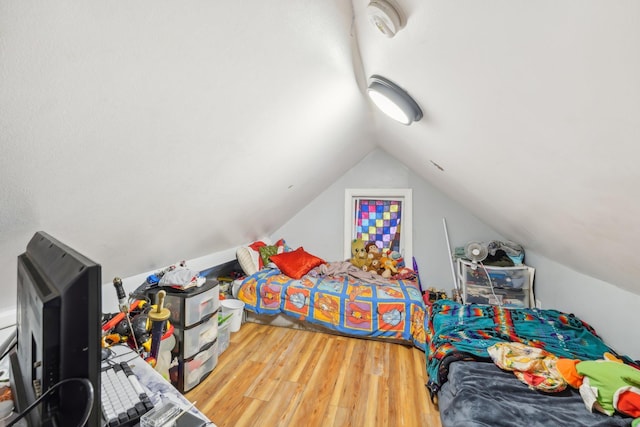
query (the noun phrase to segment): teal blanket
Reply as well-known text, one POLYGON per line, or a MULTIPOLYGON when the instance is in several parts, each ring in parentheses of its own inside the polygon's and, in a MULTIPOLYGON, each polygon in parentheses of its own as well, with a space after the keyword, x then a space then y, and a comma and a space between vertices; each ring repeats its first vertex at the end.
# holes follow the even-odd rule
MULTIPOLYGON (((427 373, 429 377, 428 386, 433 397, 447 379, 448 365, 455 360, 491 360, 486 349, 499 342, 518 342, 531 346, 541 348, 559 357, 587 360, 602 359, 604 352, 617 353, 605 344, 592 327, 574 315, 554 310, 546 310, 519 308, 505 308, 497 306, 474 304, 463 305, 449 300, 441 300, 428 307, 425 319, 425 328, 427 336, 427 373)), ((623 357, 628 363, 631 359, 623 357)))

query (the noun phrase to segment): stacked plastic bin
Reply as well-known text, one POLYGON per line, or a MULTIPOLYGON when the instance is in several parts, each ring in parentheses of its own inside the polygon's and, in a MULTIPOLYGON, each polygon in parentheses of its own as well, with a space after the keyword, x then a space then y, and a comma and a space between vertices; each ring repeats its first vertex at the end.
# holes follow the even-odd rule
POLYGON ((172 383, 180 392, 185 393, 200 383, 216 366, 219 352, 218 347, 218 335, 219 291, 218 281, 209 280, 199 288, 191 288, 185 291, 166 289, 165 305, 170 311, 170 320, 174 326, 174 334, 176 341, 174 353, 177 359, 177 366, 173 366, 168 372, 172 383))

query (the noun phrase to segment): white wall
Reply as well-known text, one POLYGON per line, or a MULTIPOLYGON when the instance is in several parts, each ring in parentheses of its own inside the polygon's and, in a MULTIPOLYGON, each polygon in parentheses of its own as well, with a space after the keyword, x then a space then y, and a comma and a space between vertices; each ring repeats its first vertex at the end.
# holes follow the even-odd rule
MULTIPOLYGON (((446 216, 452 247, 460 246, 471 240, 499 240, 504 238, 456 203, 383 151, 375 150, 362 160, 269 237, 274 241, 283 236, 292 247, 303 246, 310 252, 330 261, 343 259, 344 188, 413 188, 413 252, 418 264, 423 285, 451 290, 453 286, 442 222, 442 218, 446 216)), ((571 270, 551 260, 527 250, 525 262, 536 268, 535 291, 544 308, 551 308, 574 313, 595 328, 607 343, 621 353, 640 359, 640 332, 631 324, 640 304, 640 296, 622 290, 612 285, 571 270)), ((187 265, 194 270, 202 270, 235 258, 235 248, 187 261, 187 265)), ((103 312, 117 311, 117 298, 109 277, 103 277, 103 312)), ((153 270, 122 279, 127 294, 141 284, 153 270)), ((10 317, 15 317, 15 309, 11 309, 0 314, 6 313, 10 317)))
POLYGON ((3 310, 5 311, 0 312, 0 344, 10 337, 9 336, 13 334, 15 330, 16 316, 16 309, 3 310))
MULTIPOLYGON (((218 252, 194 259, 185 261, 187 268, 196 271, 202 271, 229 261, 235 259, 236 248, 218 252)), ((103 284, 102 305, 104 313, 118 312, 118 302, 115 289, 112 282, 113 278, 103 277, 103 284)), ((164 266, 161 268, 157 269, 121 279, 122 279, 123 287, 127 295, 143 284, 148 276, 168 266, 164 266)), ((181 259, 176 259, 175 263, 181 262, 181 259)))
MULTIPOLYGON (((423 286, 432 286, 450 291, 453 285, 442 221, 446 217, 452 248, 474 240, 486 241, 505 239, 494 230, 472 215, 466 210, 383 151, 375 150, 327 189, 272 235, 272 239, 284 238, 293 247, 304 246, 308 251, 329 261, 341 260, 343 255, 344 193, 345 188, 413 188, 413 252, 418 264, 423 286)), ((629 322, 640 305, 640 296, 629 293, 609 284, 578 273, 531 252, 526 252, 525 262, 536 268, 535 289, 537 298, 541 300, 544 308, 552 308, 574 313, 595 328, 607 343, 621 353, 627 354, 634 358, 640 358, 640 337, 637 328, 631 328, 629 322)))
POLYGON ((470 214, 457 203, 447 197, 382 150, 376 149, 328 188, 282 227, 272 234, 272 239, 284 238, 291 247, 303 246, 310 252, 328 261, 343 260, 344 230, 344 200, 346 188, 413 188, 413 252, 425 287, 432 286, 449 290, 453 288, 453 280, 447 258, 448 254, 442 220, 446 216, 452 246, 465 244, 467 240, 487 240, 501 238, 497 233, 470 214))

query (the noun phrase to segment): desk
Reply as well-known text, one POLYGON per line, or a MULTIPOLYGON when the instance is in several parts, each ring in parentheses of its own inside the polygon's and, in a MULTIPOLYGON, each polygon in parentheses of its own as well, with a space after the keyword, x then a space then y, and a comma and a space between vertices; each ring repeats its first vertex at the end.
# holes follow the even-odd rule
MULTIPOLYGON (((184 409, 189 408, 191 404, 180 392, 167 381, 153 368, 126 345, 117 345, 111 347, 113 353, 109 360, 115 363, 119 362, 126 361, 138 378, 142 386, 153 403, 156 408, 165 401, 170 401, 184 409)), ((9 357, 0 360, 0 386, 9 385, 9 357)), ((190 408, 188 412, 203 421, 203 425, 210 427, 217 427, 207 417, 194 406, 190 408)), ((3 427, 18 415, 12 412, 10 415, 5 418, 0 419, 0 427, 3 427)), ((27 423, 26 419, 22 419, 16 425, 16 427, 26 427, 27 423)), ((96 398, 100 399, 100 394, 96 393, 96 398)), ((107 362, 103 362, 104 368, 107 362)))
MULTIPOLYGON (((155 407, 159 406, 163 402, 170 401, 182 408, 186 409, 190 407, 192 402, 189 401, 159 373, 133 351, 126 345, 123 344, 110 347, 114 354, 107 360, 117 363, 125 361, 129 364, 132 370, 136 375, 155 407)), ((207 417, 193 405, 188 412, 203 420, 206 427, 217 427, 207 417)), ((108 365, 103 361, 103 368, 108 365)))

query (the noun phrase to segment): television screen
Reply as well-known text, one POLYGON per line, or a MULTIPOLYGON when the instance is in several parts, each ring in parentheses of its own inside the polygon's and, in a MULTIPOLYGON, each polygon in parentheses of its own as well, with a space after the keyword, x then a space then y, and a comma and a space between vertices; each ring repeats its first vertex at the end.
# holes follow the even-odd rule
POLYGON ((12 383, 17 413, 21 413, 51 388, 56 388, 25 416, 31 426, 76 426, 89 414, 86 426, 99 426, 101 421, 100 398, 100 347, 102 311, 101 302, 101 266, 44 232, 37 232, 29 242, 25 252, 18 256, 17 305, 17 325, 18 349, 11 357, 12 383), (86 383, 79 381, 64 381, 71 379, 87 379, 93 387, 95 397, 90 401, 86 383))

